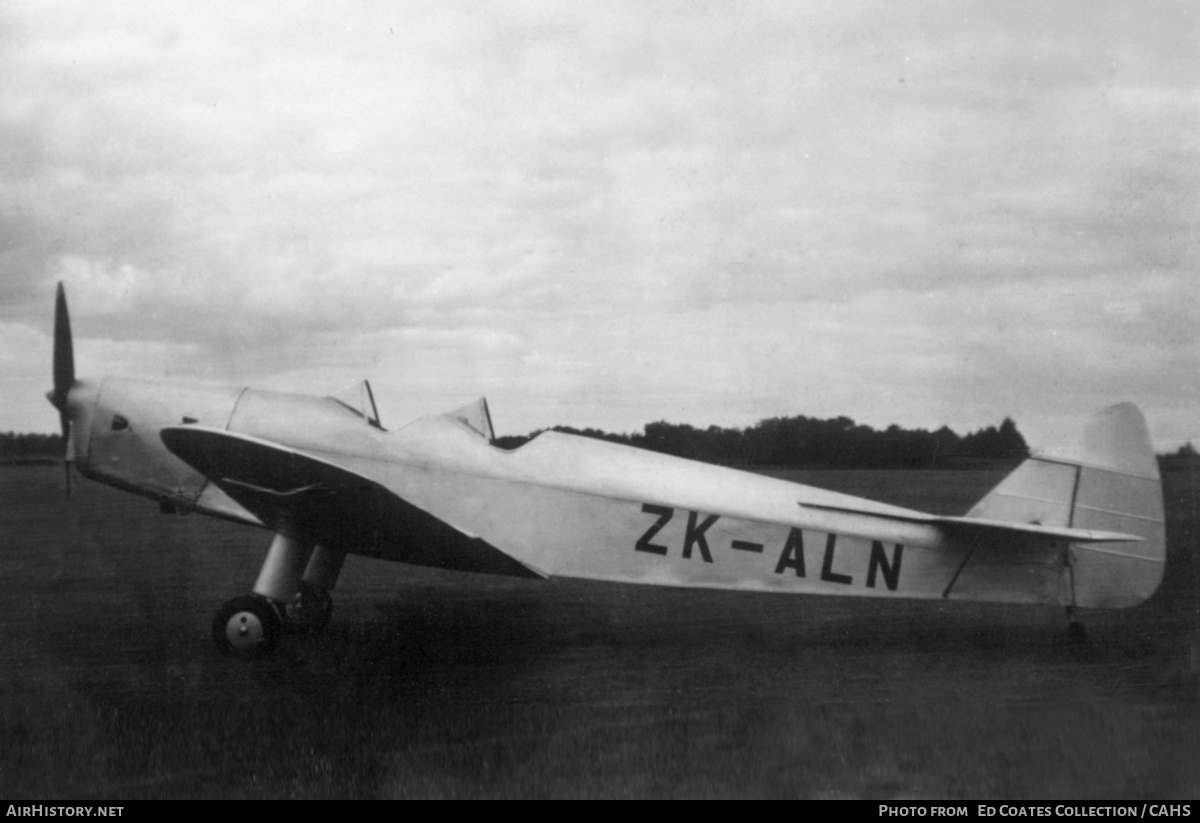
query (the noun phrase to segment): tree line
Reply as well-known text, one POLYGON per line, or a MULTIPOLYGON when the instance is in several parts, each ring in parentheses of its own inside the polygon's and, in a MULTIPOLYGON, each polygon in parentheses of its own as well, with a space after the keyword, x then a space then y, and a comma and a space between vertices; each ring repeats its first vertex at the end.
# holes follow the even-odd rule
MULTIPOLYGON (((826 420, 797 416, 769 418, 745 429, 713 427, 702 428, 659 421, 647 424, 642 433, 614 434, 591 428, 581 430, 558 425, 551 430, 590 437, 691 459, 720 464, 818 466, 834 468, 927 468, 968 465, 974 461, 1017 460, 1029 455, 1028 445, 1010 418, 1000 424, 961 436, 945 426, 935 431, 904 429, 894 424, 881 432, 843 417, 826 420)), ((57 434, 19 434, 0 432, 0 462, 42 462, 49 458, 61 458, 64 452, 62 438, 57 434)), ((514 449, 546 430, 538 430, 527 436, 498 437, 493 443, 502 448, 514 449)))
POLYGON ((1190 441, 1180 446, 1175 452, 1159 455, 1158 460, 1160 471, 1193 471, 1200 467, 1200 455, 1190 441))
MULTIPOLYGON (((592 428, 578 429, 558 425, 549 430, 589 437, 702 461, 730 465, 783 465, 840 468, 917 468, 962 467, 999 461, 1016 461, 1029 456, 1028 445, 1009 417, 998 426, 989 427, 961 436, 946 427, 930 432, 923 429, 907 430, 893 424, 881 432, 842 416, 826 421, 800 416, 765 419, 747 429, 732 429, 713 426, 703 429, 660 421, 646 425, 642 433, 614 434, 592 428)), ((64 453, 62 437, 57 434, 18 434, 11 432, 0 433, 0 463, 38 463, 61 459, 64 453)), ((1200 455, 1190 441, 1174 452, 1157 456, 1163 471, 1189 469, 1200 466, 1200 455)), ((505 436, 494 439, 494 445, 512 450, 547 430, 542 428, 526 436, 505 436)))
POLYGON ((61 458, 64 453, 62 435, 54 434, 17 434, 10 432, 0 434, 0 462, 9 463, 36 462, 44 462, 48 459, 61 458))
MULTIPOLYGON (((696 427, 662 421, 646 424, 642 433, 614 434, 591 428, 581 430, 557 425, 550 430, 595 438, 695 460, 728 465, 779 465, 839 468, 936 468, 1021 460, 1029 455, 1028 445, 1009 417, 1000 424, 961 435, 944 426, 938 430, 906 429, 893 425, 881 431, 844 417, 825 420, 798 416, 769 418, 747 428, 696 427)), ((494 441, 500 448, 515 449, 546 430, 538 430, 527 436, 503 436, 494 441)))

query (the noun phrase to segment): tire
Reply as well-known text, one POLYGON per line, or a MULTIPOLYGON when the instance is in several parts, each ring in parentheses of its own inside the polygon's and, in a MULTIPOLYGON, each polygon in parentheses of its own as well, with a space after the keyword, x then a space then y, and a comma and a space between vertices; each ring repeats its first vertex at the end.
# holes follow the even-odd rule
POLYGON ((298 591, 293 599, 284 610, 286 628, 293 633, 320 634, 328 625, 331 619, 333 610, 333 601, 330 592, 322 587, 306 581, 301 581, 298 591))

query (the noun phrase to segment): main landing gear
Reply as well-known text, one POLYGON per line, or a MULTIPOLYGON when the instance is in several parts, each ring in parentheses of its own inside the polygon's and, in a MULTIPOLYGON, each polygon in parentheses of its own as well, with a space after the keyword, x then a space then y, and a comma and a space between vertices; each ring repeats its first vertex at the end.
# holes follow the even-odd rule
POLYGON ((285 608, 285 625, 288 630, 296 633, 317 635, 324 631, 331 619, 333 608, 333 600, 329 590, 303 579, 295 595, 285 608))
POLYGON ((344 553, 306 544, 281 534, 275 535, 251 595, 236 597, 226 603, 215 615, 212 628, 213 638, 222 653, 245 658, 260 658, 268 656, 275 650, 284 632, 318 634, 329 624, 333 609, 331 591, 335 585, 345 557, 344 553))

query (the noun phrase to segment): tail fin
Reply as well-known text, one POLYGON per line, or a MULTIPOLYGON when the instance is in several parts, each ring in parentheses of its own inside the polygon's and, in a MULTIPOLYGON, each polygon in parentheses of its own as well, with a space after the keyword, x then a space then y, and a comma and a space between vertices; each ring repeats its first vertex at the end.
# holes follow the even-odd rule
POLYGON ((1069 544, 1065 558, 1069 573, 1071 604, 1079 607, 1110 608, 1134 606, 1152 596, 1162 578, 1165 562, 1165 530, 1161 483, 1156 459, 1143 415, 1135 405, 1126 402, 1101 411, 1088 422, 1079 448, 1064 456, 1036 455, 1023 463, 969 511, 966 517, 1133 534, 1143 538, 1137 542, 1096 543, 1076 542, 1069 544))

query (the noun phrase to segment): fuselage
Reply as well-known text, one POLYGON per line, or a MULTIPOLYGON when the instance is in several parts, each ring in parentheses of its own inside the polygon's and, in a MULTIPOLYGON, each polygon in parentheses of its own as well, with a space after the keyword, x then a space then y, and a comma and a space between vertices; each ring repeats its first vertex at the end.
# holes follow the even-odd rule
MULTIPOLYGON (((365 417, 332 398, 233 387, 108 377, 96 384, 78 383, 70 395, 74 462, 87 477, 153 498, 168 507, 262 525, 257 517, 165 447, 158 433, 165 427, 192 424, 258 438, 333 464, 368 479, 465 534, 478 536, 541 574, 650 584, 875 596, 942 597, 953 584, 961 596, 1009 601, 1060 602, 1066 589, 1061 564, 1014 551, 1011 564, 992 565, 986 576, 962 575, 963 550, 937 529, 909 519, 920 513, 763 476, 566 434, 546 433, 517 450, 505 451, 449 415, 429 415, 390 432, 368 424, 365 417)), ((351 552, 393 559, 405 559, 386 534, 370 544, 348 547, 351 552)))

